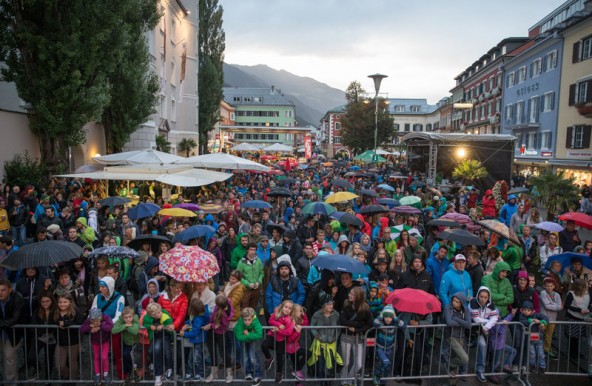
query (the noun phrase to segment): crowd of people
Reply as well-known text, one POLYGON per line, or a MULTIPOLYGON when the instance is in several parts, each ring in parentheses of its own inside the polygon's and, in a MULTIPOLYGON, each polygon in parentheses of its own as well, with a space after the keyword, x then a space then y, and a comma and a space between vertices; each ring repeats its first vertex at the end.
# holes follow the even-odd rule
MULTIPOLYGON (((549 361, 566 354, 575 361, 589 344, 592 276, 590 268, 592 240, 581 241, 574 221, 568 221, 563 232, 549 232, 536 228, 543 218, 527 196, 509 195, 504 206, 499 206, 491 190, 464 189, 451 196, 425 186, 420 176, 384 166, 370 170, 346 163, 318 164, 286 171, 283 176, 237 172, 230 180, 203 188, 175 191, 153 182, 110 187, 122 195, 137 195, 142 202, 153 202, 163 208, 185 203, 205 204, 217 208, 190 218, 159 216, 131 220, 128 206, 101 205, 108 189, 96 181, 54 180, 47 188, 6 186, 0 198, 0 261, 29 243, 60 240, 78 244, 84 250, 78 258, 56 266, 27 268, 20 271, 0 268, 0 316, 2 375, 7 384, 20 378, 45 379, 75 380, 80 378, 79 360, 84 338, 91 342, 93 383, 111 384, 113 377, 130 383, 153 375, 155 386, 173 380, 212 382, 221 376, 227 384, 234 380, 240 367, 246 380, 257 386, 269 371, 278 383, 291 376, 297 383, 311 376, 325 381, 335 378, 352 385, 365 367, 376 385, 393 376, 409 376, 417 382, 425 366, 436 359, 427 357, 430 347, 437 347, 446 376, 465 376, 469 370, 469 350, 476 349, 475 374, 479 382, 499 382, 498 374, 525 371, 544 373, 549 361), (195 225, 210 225, 215 232, 188 242, 214 254, 221 272, 206 283, 183 283, 169 277, 159 270, 159 256, 175 247, 174 236, 195 225), (393 292, 407 287, 436 296, 443 311, 424 314, 401 311, 385 300, 393 292), (464 245, 438 236, 446 228, 429 223, 450 214, 464 215, 471 222, 467 229, 480 238, 479 245, 464 245), (344 223, 328 215, 303 210, 306 205, 342 191, 356 193, 358 198, 334 204, 340 212, 351 213, 360 222, 344 223), (330 254, 344 255, 367 266, 367 273, 338 272, 315 267, 314 258, 330 254), (127 246, 139 251, 139 257, 89 256, 94 249, 105 246, 127 246), (475 222, 484 219, 496 219, 516 234, 517 240, 508 240, 475 222), (565 347, 558 347, 554 323, 559 320, 574 322, 566 331, 565 347), (409 196, 417 197, 416 211, 400 213, 397 201, 409 196), (244 202, 261 199, 271 204, 269 209, 245 209, 244 202), (566 252, 576 253, 565 267, 553 257, 566 252), (448 325, 441 334, 421 328, 440 323, 448 325), (366 215, 363 209, 384 202, 383 211, 366 215), (156 243, 142 235, 159 235, 168 238, 156 243), (371 355, 365 339, 370 335, 375 338, 371 355), (528 340, 529 353, 517 356, 528 340), (531 336, 526 336, 517 324, 529 329, 531 336), (414 359, 409 367, 402 365, 410 356, 414 359)), ((587 212, 592 198, 587 188, 582 191, 581 211, 587 212)))

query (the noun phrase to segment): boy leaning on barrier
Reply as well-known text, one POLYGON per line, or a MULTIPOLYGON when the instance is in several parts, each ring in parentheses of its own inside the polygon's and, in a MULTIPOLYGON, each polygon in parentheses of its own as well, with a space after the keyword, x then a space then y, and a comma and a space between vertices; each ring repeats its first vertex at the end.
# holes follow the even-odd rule
MULTIPOLYGON (((406 325, 400 318, 396 316, 395 311, 392 305, 388 304, 383 309, 380 315, 374 320, 373 325, 377 329, 375 342, 377 363, 373 378, 374 385, 381 385, 381 377, 388 376, 390 369, 392 369, 392 364, 395 352, 398 328, 405 330, 406 325)), ((409 339, 408 343, 411 349, 413 341, 409 339)))
POLYGON ((531 301, 528 300, 523 302, 522 306, 519 312, 519 322, 527 327, 530 326, 529 364, 531 373, 536 373, 536 368, 538 365, 539 373, 544 374, 546 368, 545 355, 543 345, 542 336, 544 336, 545 329, 548 323, 547 317, 541 313, 537 313, 534 311, 534 307, 531 301))
POLYGON ((491 328, 496 324, 499 318, 499 312, 491 300, 491 294, 489 288, 482 286, 478 289, 477 296, 470 301, 469 304, 470 311, 473 322, 480 324, 480 329, 477 341, 477 361, 476 365, 477 379, 484 384, 487 380, 484 375, 487 350, 487 337, 491 328))
POLYGON ((452 296, 450 303, 445 306, 443 312, 447 326, 452 328, 445 329, 444 333, 449 342, 449 348, 450 352, 447 351, 442 353, 445 364, 449 364, 449 375, 455 378, 458 368, 458 375, 462 376, 466 374, 469 360, 466 341, 471 329, 471 316, 469 310, 465 309, 466 298, 463 292, 459 292, 452 296))
POLYGON ((563 309, 560 293, 554 291, 558 285, 555 279, 551 277, 548 277, 543 280, 544 289, 539 296, 542 307, 541 308, 541 313, 545 315, 551 323, 546 327, 544 341, 544 352, 552 359, 557 359, 558 355, 552 350, 552 340, 555 326, 552 322, 557 321, 557 313, 563 309))

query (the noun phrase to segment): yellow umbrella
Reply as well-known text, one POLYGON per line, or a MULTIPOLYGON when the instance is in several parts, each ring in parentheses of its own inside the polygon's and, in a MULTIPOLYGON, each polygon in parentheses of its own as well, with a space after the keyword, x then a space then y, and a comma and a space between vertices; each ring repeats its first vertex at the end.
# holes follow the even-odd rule
POLYGON ((209 214, 217 214, 223 211, 224 209, 222 206, 214 204, 200 204, 200 207, 203 212, 209 214))
POLYGON ((350 201, 351 200, 359 197, 358 195, 348 192, 338 192, 330 195, 324 202, 330 204, 334 203, 350 201))
POLYGON ((176 217, 196 217, 197 215, 193 212, 192 211, 180 208, 164 208, 166 209, 161 209, 158 213, 158 214, 167 216, 176 217))

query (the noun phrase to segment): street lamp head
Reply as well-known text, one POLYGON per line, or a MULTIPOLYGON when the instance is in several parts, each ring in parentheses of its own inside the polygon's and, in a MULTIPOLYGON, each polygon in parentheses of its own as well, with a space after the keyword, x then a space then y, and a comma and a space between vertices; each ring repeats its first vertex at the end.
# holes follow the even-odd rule
POLYGON ((381 80, 389 76, 377 73, 376 74, 370 75, 367 76, 372 79, 373 79, 376 93, 377 94, 379 93, 381 82, 381 80))

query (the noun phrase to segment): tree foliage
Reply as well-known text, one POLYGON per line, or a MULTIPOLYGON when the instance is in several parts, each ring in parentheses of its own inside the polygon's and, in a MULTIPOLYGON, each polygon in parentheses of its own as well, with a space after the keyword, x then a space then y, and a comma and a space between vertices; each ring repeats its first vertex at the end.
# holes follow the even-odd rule
POLYGON ((31 157, 29 153, 25 152, 24 154, 16 154, 13 159, 4 163, 4 174, 3 183, 12 186, 17 185, 23 187, 29 185, 39 187, 44 185, 47 175, 47 171, 44 164, 31 157))
POLYGON ((156 146, 157 150, 160 151, 167 153, 171 153, 171 144, 168 140, 164 134, 160 134, 155 137, 156 146))
POLYGON ((198 122, 200 155, 207 152, 208 133, 212 130, 220 118, 219 106, 223 96, 223 65, 225 45, 225 35, 222 25, 223 10, 216 0, 199 0, 199 62, 198 84, 199 114, 198 122))
POLYGON ((471 159, 467 159, 460 162, 454 169, 452 175, 453 177, 462 180, 466 184, 470 183, 479 179, 486 177, 488 173, 486 168, 482 164, 480 161, 475 160, 471 159))
POLYGON ((47 166, 49 174, 67 167, 68 147, 83 143, 85 139, 84 124, 99 119, 110 101, 112 86, 109 79, 120 63, 118 59, 128 54, 128 39, 132 37, 125 18, 135 12, 143 16, 138 10, 147 0, 96 1, 92 0, 62 1, 27 0, 3 0, 0 4, 0 60, 7 64, 2 70, 3 81, 15 82, 20 98, 29 104, 28 118, 31 130, 39 136, 41 162, 47 166))
POLYGON ((197 144, 195 140, 191 138, 184 138, 178 143, 177 148, 178 146, 178 151, 185 151, 186 153, 186 157, 190 157, 190 151, 196 147, 197 147, 197 144))
POLYGON ((579 200, 579 191, 575 184, 575 177, 567 177, 564 171, 555 172, 548 168, 540 174, 529 179, 529 183, 536 188, 532 191, 537 193, 535 195, 537 201, 545 207, 547 211, 547 220, 553 221, 555 213, 559 211, 567 211, 579 200))
MULTIPOLYGON (((368 99, 363 96, 364 90, 360 87, 359 82, 352 82, 346 91, 346 97, 348 101, 345 114, 341 119, 341 134, 343 143, 357 153, 374 148, 375 120, 375 106, 374 98, 368 99)), ((395 131, 392 117, 388 114, 388 107, 384 98, 378 98, 378 119, 377 142, 379 145, 385 142, 391 142, 395 131)))

